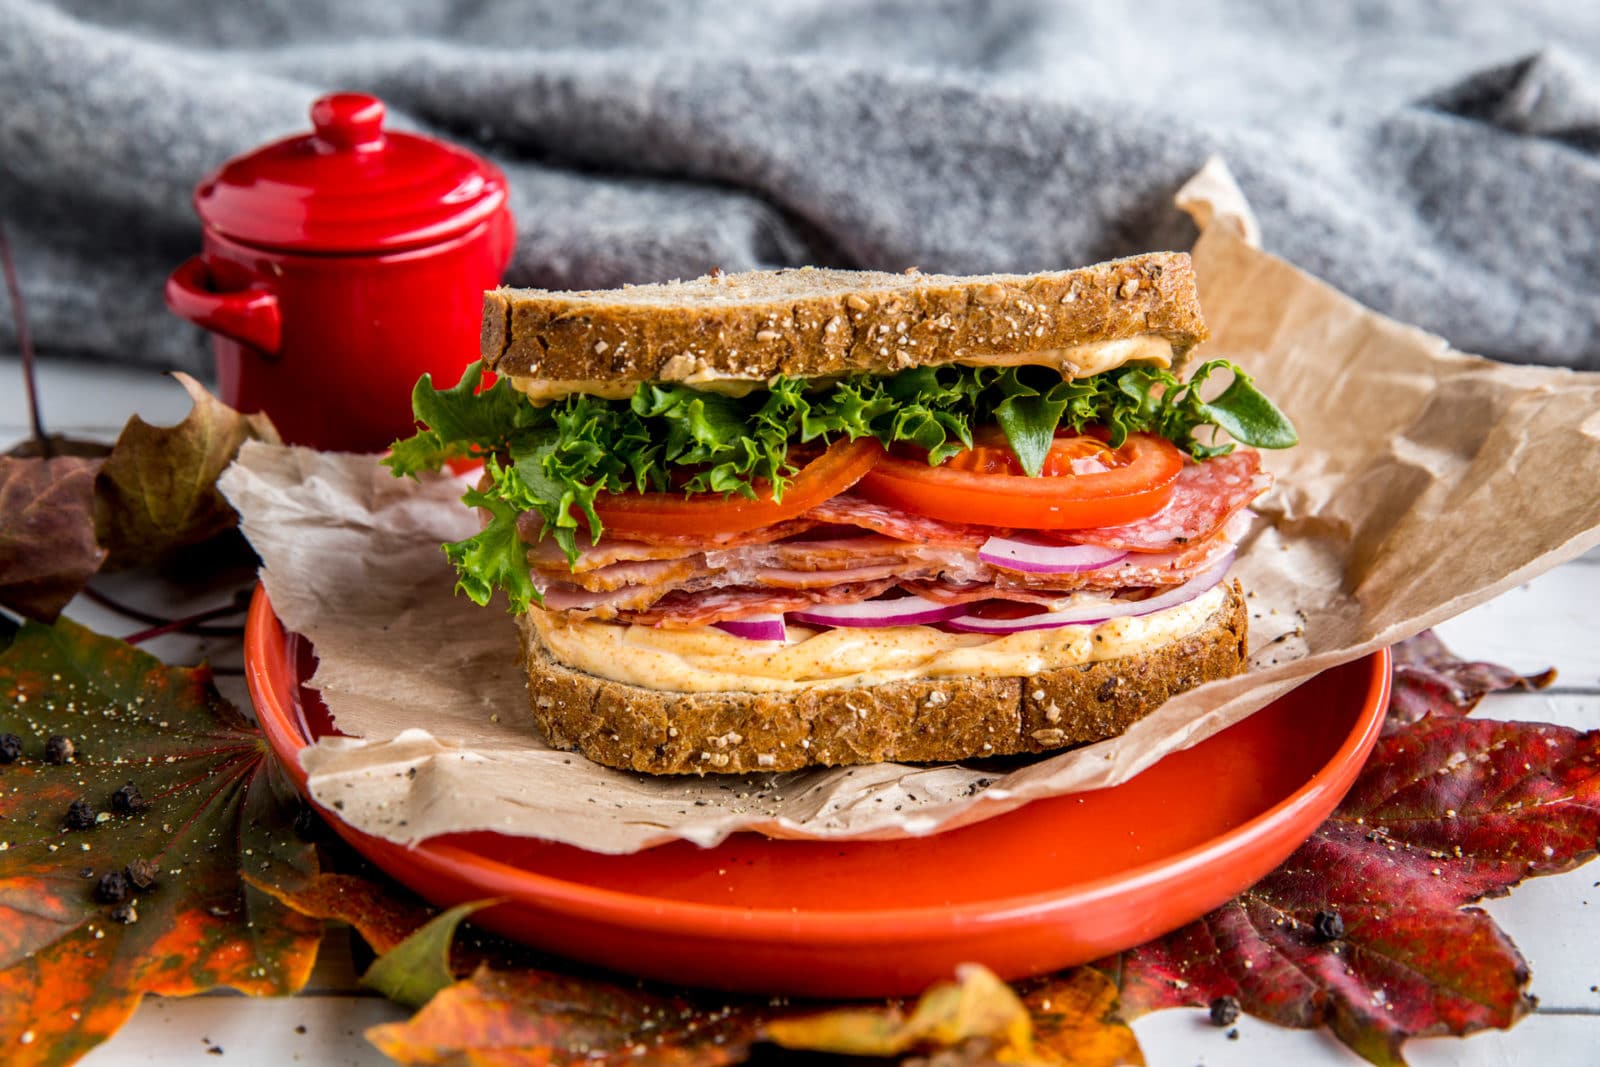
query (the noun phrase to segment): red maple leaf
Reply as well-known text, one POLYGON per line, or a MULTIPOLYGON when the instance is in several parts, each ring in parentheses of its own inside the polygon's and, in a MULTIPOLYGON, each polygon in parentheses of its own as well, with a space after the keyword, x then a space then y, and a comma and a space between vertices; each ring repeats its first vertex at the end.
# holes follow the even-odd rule
POLYGON ((1600 736, 1546 724, 1476 721, 1459 717, 1487 690, 1548 681, 1456 660, 1430 635, 1397 655, 1397 716, 1339 809, 1285 864, 1236 900, 1171 934, 1100 964, 1119 978, 1124 1011, 1131 1017, 1147 1011, 1235 997, 1243 1011, 1281 1025, 1305 1028, 1326 1024, 1341 1041, 1375 1064, 1403 1063, 1401 1047, 1406 1038, 1508 1027, 1530 1009, 1527 966, 1506 935, 1483 911, 1463 906, 1505 891, 1527 876, 1565 871, 1593 857, 1600 832, 1600 736))

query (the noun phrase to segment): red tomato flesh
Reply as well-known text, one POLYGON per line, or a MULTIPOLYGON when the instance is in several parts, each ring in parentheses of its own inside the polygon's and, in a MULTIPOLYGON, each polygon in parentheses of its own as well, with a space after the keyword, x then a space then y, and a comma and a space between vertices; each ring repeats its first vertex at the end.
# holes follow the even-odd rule
POLYGON ((1167 504, 1183 463, 1182 452, 1159 435, 1132 433, 1121 447, 1112 450, 1098 435, 1062 435, 1052 445, 1041 477, 1026 477, 997 428, 975 434, 975 446, 938 466, 929 466, 924 458, 887 454, 861 479, 857 492, 877 502, 945 521, 1034 530, 1081 529, 1124 524, 1153 514, 1167 504))
POLYGON ((636 534, 713 535, 745 532, 793 518, 854 486, 885 453, 876 439, 864 438, 854 441, 838 440, 797 472, 787 484, 780 500, 774 500, 770 486, 759 490, 756 499, 711 493, 690 495, 669 492, 598 494, 594 509, 609 534, 621 538, 636 534))

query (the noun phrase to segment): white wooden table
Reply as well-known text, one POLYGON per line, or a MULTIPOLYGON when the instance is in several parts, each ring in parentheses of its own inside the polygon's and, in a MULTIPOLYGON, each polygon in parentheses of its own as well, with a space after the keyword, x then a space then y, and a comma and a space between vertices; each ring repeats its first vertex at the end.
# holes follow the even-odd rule
MULTIPOLYGON (((94 1067, 216 1067, 280 1067, 287 1063, 376 1066, 388 1063, 360 1036, 367 1026, 404 1017, 400 1010, 356 988, 348 953, 334 934, 305 993, 292 999, 256 1000, 223 994, 180 1000, 150 998, 123 1032, 82 1061, 94 1067)), ((1537 879, 1484 906, 1511 935, 1533 967, 1532 991, 1539 999, 1538 1011, 1510 1032, 1412 1042, 1407 1049, 1412 1064, 1520 1065, 1562 1067, 1600 1063, 1600 862, 1564 875, 1537 879)), ((1446 642, 1459 654, 1531 671, 1554 665, 1561 671, 1556 686, 1543 692, 1489 697, 1477 713, 1485 717, 1547 721, 1589 730, 1600 728, 1600 555, 1592 553, 1439 628, 1446 642)), ((1198 1010, 1174 1010, 1143 1017, 1134 1026, 1152 1067, 1179 1067, 1266 1064, 1340 1065, 1362 1062, 1324 1034, 1289 1031, 1241 1017, 1238 1040, 1230 1040, 1198 1010)), ((151 373, 52 363, 41 370, 46 425, 54 432, 110 440, 134 411, 153 423, 175 423, 188 411, 188 399, 175 382, 151 373)), ((227 597, 210 590, 133 583, 118 590, 173 615, 222 603, 227 597)), ((240 663, 237 641, 168 637, 146 646, 169 661, 191 663, 203 655, 225 670, 240 663)), ((26 434, 26 418, 17 360, 0 358, 0 449, 26 434)), ((122 635, 141 627, 80 598, 69 613, 103 632, 122 635)), ((218 682, 230 699, 248 705, 238 676, 222 676, 218 682)))

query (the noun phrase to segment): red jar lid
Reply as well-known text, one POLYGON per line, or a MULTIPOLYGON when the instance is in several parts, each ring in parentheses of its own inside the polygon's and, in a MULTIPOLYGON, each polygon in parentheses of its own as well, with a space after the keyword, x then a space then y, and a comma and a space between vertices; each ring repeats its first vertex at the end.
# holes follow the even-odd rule
POLYGON ((463 149, 427 137, 383 130, 384 104, 374 96, 340 92, 316 100, 310 111, 314 132, 283 139, 229 161, 196 188, 194 203, 203 223, 233 240, 269 249, 330 253, 389 252, 433 243, 465 231, 500 209, 508 197, 504 175, 493 164, 463 149))

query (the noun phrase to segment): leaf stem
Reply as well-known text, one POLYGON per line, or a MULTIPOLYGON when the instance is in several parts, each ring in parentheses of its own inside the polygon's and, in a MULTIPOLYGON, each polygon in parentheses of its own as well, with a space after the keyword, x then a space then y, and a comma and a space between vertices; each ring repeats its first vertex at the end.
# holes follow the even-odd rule
POLYGON ((35 371, 35 355, 27 323, 22 294, 10 245, 2 225, 0 225, 0 266, 3 270, 13 312, 17 340, 28 401, 31 431, 39 446, 41 457, 48 459, 54 457, 54 449, 42 424, 35 371))
POLYGON ((235 593, 229 603, 179 619, 169 620, 127 636, 122 640, 131 645, 137 645, 145 641, 176 632, 188 632, 203 636, 237 636, 243 632, 242 627, 227 627, 201 628, 198 624, 238 614, 247 609, 251 593, 248 588, 235 593), (211 632, 202 634, 202 628, 211 632))

